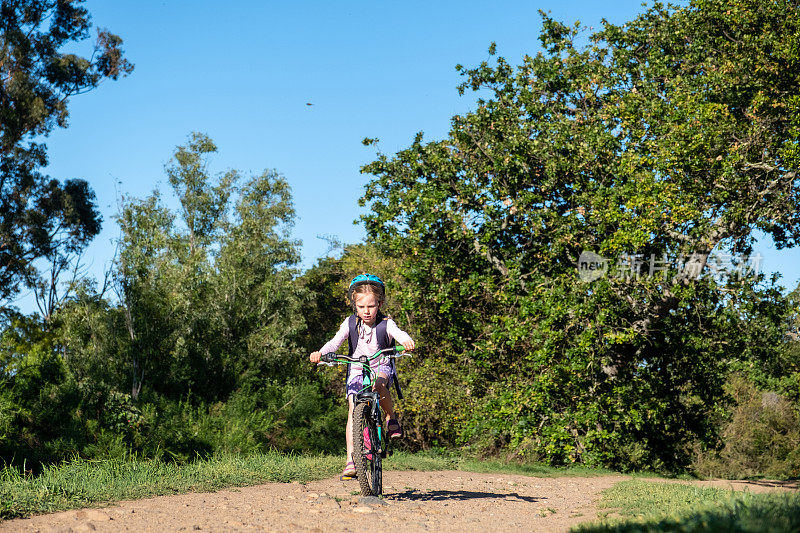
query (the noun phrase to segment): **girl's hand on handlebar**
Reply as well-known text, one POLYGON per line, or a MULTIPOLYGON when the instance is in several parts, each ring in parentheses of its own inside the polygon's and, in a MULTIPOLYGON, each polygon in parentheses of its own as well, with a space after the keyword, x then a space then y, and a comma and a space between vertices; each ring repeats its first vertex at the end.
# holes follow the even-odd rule
POLYGON ((408 341, 401 343, 404 348, 408 351, 410 351, 414 350, 415 345, 413 340, 409 339, 408 341))
POLYGON ((318 363, 320 360, 321 356, 321 352, 317 351, 310 353, 310 361, 313 363, 318 363))

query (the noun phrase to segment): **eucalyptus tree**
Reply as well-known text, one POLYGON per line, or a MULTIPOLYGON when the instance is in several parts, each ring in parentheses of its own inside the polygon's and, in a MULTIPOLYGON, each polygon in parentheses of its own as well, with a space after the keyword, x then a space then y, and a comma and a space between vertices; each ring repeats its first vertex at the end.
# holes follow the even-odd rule
POLYGON ((165 170, 180 207, 177 213, 169 209, 158 192, 144 199, 128 199, 118 219, 123 233, 115 275, 128 330, 133 397, 137 396, 146 382, 158 393, 174 398, 190 394, 208 400, 224 399, 248 379, 281 379, 290 377, 297 351, 295 334, 305 327, 300 308, 300 288, 294 285, 294 266, 299 261, 298 243, 289 237, 295 214, 287 181, 273 170, 245 178, 234 169, 214 175, 210 172, 208 158, 218 151, 213 141, 202 133, 192 133, 186 145, 178 146, 165 170))
POLYGON ((30 283, 38 278, 32 262, 42 256, 54 262, 54 271, 61 269, 72 248, 81 248, 99 231, 100 219, 94 204, 94 195, 83 180, 74 180, 63 184, 42 174, 40 169, 47 164, 46 145, 41 141, 56 127, 68 127, 68 105, 71 97, 95 89, 104 79, 116 79, 131 72, 133 67, 122 55, 121 38, 105 30, 98 30, 93 52, 89 58, 63 51, 68 45, 88 39, 91 27, 90 16, 80 0, 4 0, 0 5, 0 305, 5 304, 18 292, 21 283, 30 283))

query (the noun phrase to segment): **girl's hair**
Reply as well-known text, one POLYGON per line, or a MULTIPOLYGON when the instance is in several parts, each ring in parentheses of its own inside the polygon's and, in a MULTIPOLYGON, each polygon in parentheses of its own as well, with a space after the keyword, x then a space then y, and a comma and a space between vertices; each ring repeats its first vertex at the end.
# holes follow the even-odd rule
POLYGON ((366 294, 370 294, 374 295, 378 303, 382 305, 385 301, 385 296, 384 291, 381 291, 380 288, 372 284, 363 284, 353 288, 351 292, 351 302, 354 306, 356 300, 359 295, 366 294))

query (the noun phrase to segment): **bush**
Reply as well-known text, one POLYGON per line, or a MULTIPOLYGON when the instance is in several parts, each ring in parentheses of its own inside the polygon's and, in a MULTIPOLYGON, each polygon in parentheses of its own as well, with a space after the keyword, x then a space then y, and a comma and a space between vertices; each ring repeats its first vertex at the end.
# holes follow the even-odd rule
POLYGON ((782 395, 775 392, 762 390, 738 373, 729 380, 728 387, 734 403, 730 418, 726 421, 722 434, 721 449, 698 453, 694 468, 700 475, 730 478, 761 476, 784 478, 800 477, 800 419, 797 406, 782 395))
POLYGON ((135 451, 145 456, 177 461, 181 463, 220 452, 253 453, 273 450, 299 452, 338 452, 343 448, 346 413, 343 405, 336 407, 332 400, 325 399, 316 383, 292 384, 269 382, 237 390, 228 401, 208 404, 185 400, 176 402, 160 398, 151 398, 142 408, 141 431, 134 437, 135 451))

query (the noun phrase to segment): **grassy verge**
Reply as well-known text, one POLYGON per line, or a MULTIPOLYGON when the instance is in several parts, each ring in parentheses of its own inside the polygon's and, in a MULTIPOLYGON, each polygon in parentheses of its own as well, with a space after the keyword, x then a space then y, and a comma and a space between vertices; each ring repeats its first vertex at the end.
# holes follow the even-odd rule
POLYGON ((681 484, 656 483, 637 479, 616 484, 605 492, 600 507, 606 509, 605 516, 600 522, 578 526, 572 530, 577 533, 690 532, 769 532, 800 531, 800 494, 794 493, 770 494, 757 494, 734 492, 722 489, 704 488, 681 484))
POLYGON ((576 465, 572 467, 556 467, 535 463, 529 463, 507 462, 499 460, 476 459, 468 457, 423 453, 412 454, 400 452, 396 452, 383 466, 390 470, 417 470, 424 471, 447 470, 459 470, 480 473, 499 473, 525 475, 536 477, 580 476, 584 477, 613 474, 613 471, 576 465))
POLYGON ((276 453, 241 456, 232 454, 220 455, 183 465, 152 460, 131 460, 75 461, 47 468, 38 476, 22 476, 14 469, 6 469, 0 472, 0 519, 99 505, 106 502, 193 491, 211 491, 230 486, 243 486, 272 481, 305 481, 334 475, 339 469, 341 460, 330 456, 288 456, 276 453))
MULTIPOLYGON (((22 476, 17 469, 0 469, 0 519, 4 519, 84 507, 98 506, 108 502, 187 492, 211 491, 233 486, 243 486, 269 482, 304 482, 331 477, 338 474, 343 465, 343 456, 297 456, 281 454, 276 452, 250 455, 222 454, 183 465, 152 460, 116 460, 88 461, 78 460, 47 468, 38 476, 22 476)), ((509 464, 498 461, 484 461, 427 454, 411 454, 397 452, 385 464, 386 469, 428 471, 449 469, 477 472, 492 472, 539 476, 583 476, 604 474, 608 471, 585 468, 560 469, 534 464, 509 464)))

